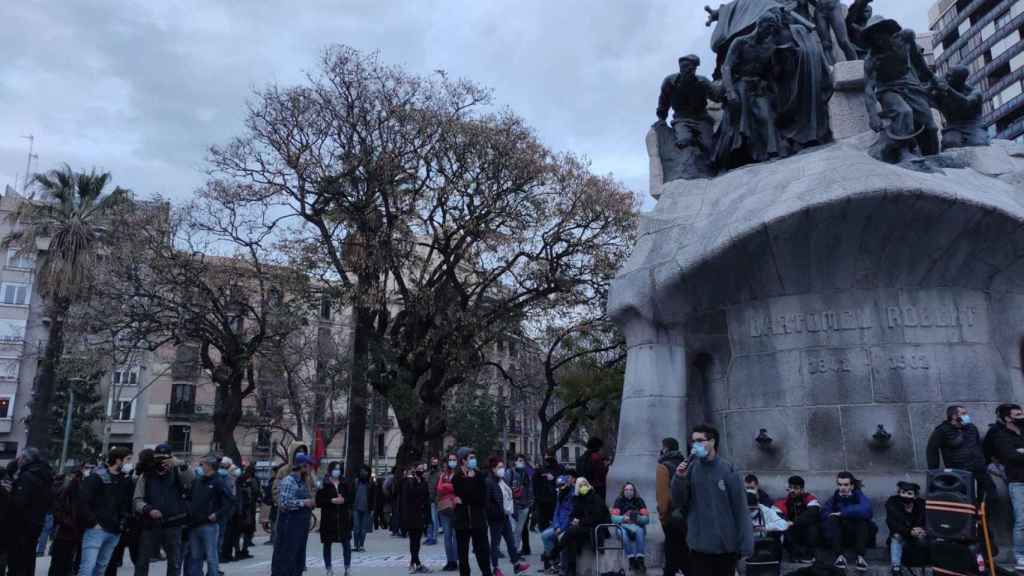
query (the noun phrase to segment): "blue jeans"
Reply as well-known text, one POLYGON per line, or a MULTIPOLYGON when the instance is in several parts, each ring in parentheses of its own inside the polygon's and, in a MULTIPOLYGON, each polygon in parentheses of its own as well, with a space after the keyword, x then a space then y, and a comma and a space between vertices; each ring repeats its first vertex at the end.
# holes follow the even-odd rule
POLYGON ((444 545, 447 564, 455 564, 458 560, 457 540, 453 524, 454 520, 454 510, 451 509, 439 512, 440 525, 444 533, 444 545))
POLYGON ((97 526, 85 531, 82 538, 79 576, 102 576, 105 572, 117 544, 120 538, 120 534, 110 533, 97 526))
POLYGON ((514 565, 518 564, 520 560, 513 535, 514 520, 510 517, 506 517, 503 521, 493 523, 489 523, 490 532, 491 558, 492 568, 498 568, 498 554, 500 547, 501 540, 504 538, 510 561, 514 565))
POLYGON ((543 545, 544 554, 550 553, 554 547, 557 539, 554 527, 549 527, 541 532, 541 536, 543 545))
POLYGON ((44 525, 38 540, 36 551, 36 557, 42 557, 46 552, 48 542, 53 531, 53 517, 52 513, 47 513, 44 520, 44 525))
POLYGON ((903 541, 901 536, 897 534, 892 534, 890 541, 890 551, 891 567, 902 567, 903 545, 903 541))
POLYGON ((189 543, 190 564, 187 576, 202 576, 202 566, 205 559, 207 567, 207 576, 217 576, 219 571, 219 539, 221 531, 218 523, 214 523, 193 527, 190 532, 189 543))
POLYGON ((306 546, 309 534, 311 511, 307 509, 298 510, 279 513, 278 522, 272 559, 271 576, 300 576, 306 565, 306 546))
POLYGON ((370 527, 370 511, 365 511, 355 510, 353 513, 353 536, 355 548, 360 549, 364 548, 367 533, 370 527))
POLYGON ((1014 519, 1013 526, 1013 550, 1016 562, 1019 565, 1024 564, 1024 483, 1010 483, 1008 486, 1013 512, 1014 519))
MULTIPOLYGON (((343 556, 344 566, 347 570, 351 566, 352 550, 352 545, 350 537, 341 541, 343 549, 343 556)), ((323 558, 325 567, 328 571, 332 569, 332 543, 323 543, 323 558)))
POLYGON ((645 543, 646 531, 644 527, 634 524, 622 524, 620 527, 620 533, 627 558, 643 557, 645 554, 645 543))
POLYGON ((426 545, 433 545, 437 543, 436 537, 438 524, 438 520, 437 507, 436 503, 430 503, 430 519, 431 521, 427 528, 426 539, 426 545))

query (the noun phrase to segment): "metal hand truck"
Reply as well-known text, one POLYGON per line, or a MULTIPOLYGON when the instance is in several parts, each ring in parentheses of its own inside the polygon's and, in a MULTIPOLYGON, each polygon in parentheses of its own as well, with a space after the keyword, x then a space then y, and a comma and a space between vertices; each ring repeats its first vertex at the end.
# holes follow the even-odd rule
POLYGON ((613 551, 618 551, 619 568, 616 573, 625 574, 623 567, 628 565, 625 555, 625 540, 626 536, 618 524, 601 524, 595 527, 593 537, 593 542, 595 553, 595 566, 596 576, 601 576, 606 573, 601 566, 601 558, 603 552, 613 551), (603 543, 600 539, 600 533, 603 528, 607 528, 612 533, 617 534, 619 545, 607 545, 607 542, 612 540, 611 535, 603 543))

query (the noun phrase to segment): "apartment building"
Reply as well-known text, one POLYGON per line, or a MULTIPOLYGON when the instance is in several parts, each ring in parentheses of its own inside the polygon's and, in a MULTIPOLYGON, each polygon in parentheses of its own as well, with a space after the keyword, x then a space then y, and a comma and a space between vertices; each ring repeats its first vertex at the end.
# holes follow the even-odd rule
POLYGON ((929 26, 933 35, 935 71, 942 76, 954 65, 966 66, 971 73, 969 81, 984 94, 984 122, 992 137, 1019 140, 1024 134, 1024 71, 1024 0, 940 0, 929 10, 929 26))

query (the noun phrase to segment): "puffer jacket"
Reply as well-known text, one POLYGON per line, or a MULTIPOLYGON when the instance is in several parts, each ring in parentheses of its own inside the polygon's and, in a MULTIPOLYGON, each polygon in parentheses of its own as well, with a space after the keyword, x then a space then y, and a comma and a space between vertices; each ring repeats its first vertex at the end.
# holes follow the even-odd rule
POLYGON ((569 527, 571 523, 573 511, 573 494, 570 488, 560 492, 557 497, 555 513, 553 519, 553 527, 559 532, 565 532, 569 527))
POLYGON ((984 471, 986 463, 979 431, 973 424, 967 424, 958 428, 947 420, 936 427, 929 438, 926 451, 928 468, 933 469, 941 468, 939 458, 941 454, 942 467, 972 471, 984 471))

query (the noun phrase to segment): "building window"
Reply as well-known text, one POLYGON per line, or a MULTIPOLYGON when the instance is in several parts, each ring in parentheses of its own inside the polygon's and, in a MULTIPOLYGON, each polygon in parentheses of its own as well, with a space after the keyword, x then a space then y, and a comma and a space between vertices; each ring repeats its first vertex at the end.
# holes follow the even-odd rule
POLYGON ((578 460, 580 458, 581 454, 581 448, 580 446, 576 446, 575 449, 575 458, 578 460))
POLYGON ((112 418, 114 421, 125 422, 133 421, 134 411, 134 400, 119 400, 114 403, 114 409, 112 412, 112 418))
POLYGON ((6 419, 10 418, 11 404, 11 398, 7 397, 0 397, 0 419, 6 419))
POLYGON ((186 425, 172 425, 168 427, 168 443, 171 447, 173 453, 185 453, 187 454, 191 452, 191 433, 190 426, 186 425))
POLYGON ((561 459, 564 463, 569 461, 569 449, 566 445, 561 448, 561 459))
POLYGON ((190 413, 194 411, 195 403, 195 386, 191 384, 173 384, 172 389, 171 402, 172 410, 176 413, 190 413))
POLYGON ((115 386, 138 386, 139 378, 139 367, 126 367, 114 371, 112 374, 112 384, 115 386))
POLYGON ((16 358, 0 358, 0 381, 17 381, 19 375, 20 365, 20 360, 16 358))
POLYGON ((11 320, 0 320, 0 342, 9 343, 20 343, 24 342, 25 326, 25 321, 11 320))
POLYGON ((320 315, 321 319, 326 320, 331 320, 332 308, 331 301, 328 297, 323 297, 320 301, 320 315))
POLYGON ((0 460, 12 460, 17 457, 18 449, 18 442, 0 442, 0 460))
POLYGON ((265 448, 269 448, 271 445, 272 430, 268 428, 259 428, 257 431, 257 446, 265 448))
POLYGON ((3 304, 16 305, 28 305, 29 284, 13 283, 3 283, 0 287, 0 292, 3 304))
POLYGON ((35 258, 28 254, 18 254, 18 249, 9 249, 7 256, 7 267, 15 269, 30 270, 34 268, 35 264, 35 258))
POLYGON ((386 456, 385 451, 385 434, 378 434, 377 439, 377 457, 382 458, 386 456))

